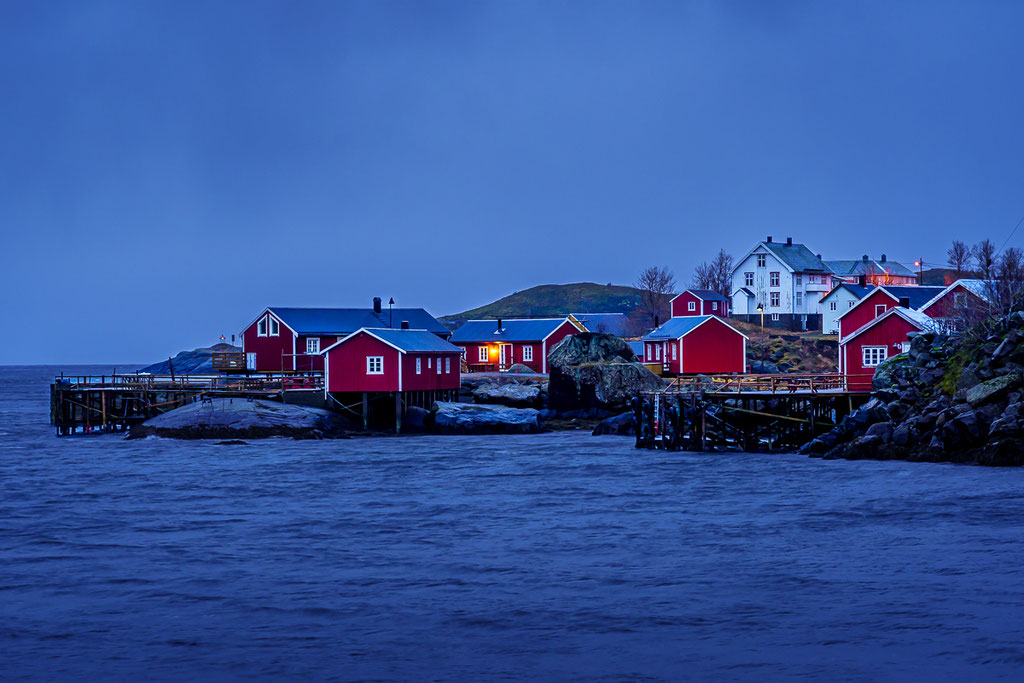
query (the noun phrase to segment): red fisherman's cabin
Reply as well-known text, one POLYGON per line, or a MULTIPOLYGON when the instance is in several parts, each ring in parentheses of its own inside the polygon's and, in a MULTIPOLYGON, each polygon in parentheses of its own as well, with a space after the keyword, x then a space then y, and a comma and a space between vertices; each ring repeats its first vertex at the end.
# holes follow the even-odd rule
POLYGON ((644 355, 642 362, 658 374, 721 374, 746 372, 746 336, 716 316, 683 316, 673 318, 644 337, 644 355))
POLYGON ((714 315, 727 318, 729 314, 729 300, 717 292, 704 289, 688 289, 671 300, 671 317, 690 316, 701 316, 714 315))
POLYGON ((380 298, 375 298, 373 308, 307 308, 273 307, 265 309, 241 334, 246 370, 260 372, 305 371, 320 371, 324 369, 322 351, 336 342, 362 328, 382 328, 399 329, 403 327, 427 331, 443 339, 450 337, 450 330, 423 309, 419 308, 396 308, 386 311, 382 309, 380 298))
POLYGON ((961 330, 986 316, 989 312, 990 304, 989 285, 984 280, 974 279, 959 279, 952 283, 920 308, 922 312, 937 320, 944 330, 961 330))
POLYGON ((343 338, 322 352, 325 359, 325 391, 330 392, 396 392, 458 390, 460 386, 460 371, 461 349, 429 331, 406 329, 371 329, 363 328, 343 338))
POLYGON ((841 339, 839 347, 839 371, 847 375, 847 386, 850 391, 870 392, 872 381, 877 366, 890 357, 909 350, 909 333, 933 330, 938 327, 937 322, 922 312, 897 305, 841 339))
POLYGON ((567 317, 559 318, 467 321, 452 334, 451 342, 464 350, 468 369, 472 372, 481 371, 503 371, 515 364, 522 364, 539 373, 548 373, 547 353, 556 344, 567 336, 578 334, 582 331, 567 317))
POLYGON ((860 329, 871 321, 883 315, 893 308, 902 307, 916 310, 942 291, 944 287, 934 286, 880 286, 873 289, 859 301, 838 317, 840 342, 849 335, 860 329))

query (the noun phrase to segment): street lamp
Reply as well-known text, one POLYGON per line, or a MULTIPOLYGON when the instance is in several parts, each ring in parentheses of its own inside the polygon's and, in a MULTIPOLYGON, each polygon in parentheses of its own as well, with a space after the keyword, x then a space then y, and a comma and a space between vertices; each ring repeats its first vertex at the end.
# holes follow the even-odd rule
POLYGON ((764 308, 762 304, 758 303, 756 310, 760 313, 761 323, 761 330, 764 334, 764 308))
MULTIPOLYGON (((766 362, 767 348, 767 343, 764 337, 765 330, 764 329, 764 308, 762 304, 758 303, 756 310, 760 313, 762 338, 762 363, 766 362)), ((763 364, 761 371, 764 371, 763 364)))
POLYGON ((393 316, 392 307, 395 302, 392 296, 389 299, 389 328, 393 328, 393 316))

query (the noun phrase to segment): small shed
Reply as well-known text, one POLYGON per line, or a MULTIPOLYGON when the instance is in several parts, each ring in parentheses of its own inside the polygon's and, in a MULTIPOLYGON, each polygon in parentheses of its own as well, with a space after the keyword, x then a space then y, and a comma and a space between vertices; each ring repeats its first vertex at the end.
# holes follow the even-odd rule
POLYGON ((729 302, 728 298, 717 292, 705 289, 694 289, 690 288, 675 296, 671 301, 671 317, 715 315, 728 318, 729 312, 729 302))
POLYGON ((567 336, 579 334, 582 330, 568 316, 556 318, 475 320, 466 322, 453 333, 451 341, 464 351, 468 369, 472 371, 503 371, 515 364, 522 364, 539 373, 548 373, 547 355, 551 348, 567 336))
POLYGON ((965 328, 989 314, 991 296, 990 283, 979 279, 957 279, 918 309, 939 322, 942 328, 948 330, 957 330, 965 328))
POLYGON ((746 372, 746 336, 717 316, 684 316, 671 319, 644 337, 644 364, 660 367, 661 373, 678 375, 697 374, 726 374, 746 372))
POLYGON ((852 391, 870 392, 872 381, 877 366, 890 357, 908 351, 910 333, 937 329, 938 323, 926 314, 916 310, 897 306, 888 310, 841 339, 839 347, 839 371, 847 375, 847 386, 852 391))
POLYGON ((458 390, 460 386, 460 349, 428 330, 362 328, 333 344, 322 352, 325 359, 325 393, 440 391, 458 390))
POLYGON ((840 342, 875 318, 879 317, 895 307, 917 310, 945 288, 937 286, 878 286, 873 289, 852 307, 838 316, 840 342))

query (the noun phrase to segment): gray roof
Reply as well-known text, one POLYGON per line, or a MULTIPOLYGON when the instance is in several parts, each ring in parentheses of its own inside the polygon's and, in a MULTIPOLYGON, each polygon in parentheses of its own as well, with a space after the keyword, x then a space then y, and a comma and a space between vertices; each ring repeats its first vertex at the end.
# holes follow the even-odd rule
POLYGON ((755 298, 755 294, 751 290, 746 287, 741 287, 736 293, 744 293, 747 297, 751 298, 755 298))
POLYGON ((672 318, 642 338, 648 341, 655 340, 678 339, 691 331, 704 322, 717 316, 706 315, 704 316, 683 316, 672 318))
POLYGON ((872 259, 862 260, 832 260, 824 262, 826 266, 839 276, 867 275, 884 273, 896 276, 915 276, 914 272, 899 262, 889 261, 882 262, 872 259))
POLYGON ((687 290, 703 300, 708 301, 728 301, 728 299, 719 293, 712 290, 702 289, 694 289, 692 288, 687 290))
POLYGON ((780 260, 790 267, 794 272, 829 272, 824 262, 813 253, 803 244, 789 244, 774 242, 764 242, 760 243, 780 260))
POLYGON ((624 337, 627 333, 628 319, 625 313, 573 313, 572 315, 586 327, 589 332, 601 332, 624 337))
POLYGON ((827 298, 840 289, 846 289, 856 297, 861 300, 864 296, 875 288, 873 285, 869 286, 863 286, 846 283, 840 283, 824 296, 822 300, 827 298))
POLYGON ((429 331, 423 330, 385 328, 383 329, 366 329, 365 331, 407 352, 462 352, 459 348, 429 331))
POLYGON ((468 321, 455 330, 451 338, 453 343, 492 342, 524 342, 541 341, 552 333, 561 325, 566 322, 566 318, 546 318, 542 319, 517 319, 503 320, 500 332, 497 327, 498 320, 474 320, 468 321))
POLYGON ((422 308, 393 308, 390 315, 386 308, 379 314, 374 313, 373 308, 313 308, 269 307, 271 311, 296 333, 302 335, 346 335, 362 328, 400 328, 402 321, 407 321, 411 329, 428 331, 432 333, 447 336, 450 330, 422 308))
POLYGON ((910 308, 917 309, 929 301, 937 294, 943 291, 946 287, 936 286, 895 286, 883 285, 879 287, 898 299, 903 298, 909 298, 910 308))

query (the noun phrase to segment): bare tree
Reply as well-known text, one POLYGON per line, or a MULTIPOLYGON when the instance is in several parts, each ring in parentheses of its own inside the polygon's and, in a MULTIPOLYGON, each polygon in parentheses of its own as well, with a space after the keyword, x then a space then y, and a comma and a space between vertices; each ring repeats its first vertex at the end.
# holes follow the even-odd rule
POLYGON ((728 298, 731 294, 732 276, 734 261, 732 256, 727 254, 723 248, 710 263, 706 261, 696 267, 691 283, 692 288, 703 289, 714 291, 728 298))
POLYGON ((996 248, 994 244, 991 240, 986 238, 974 246, 972 250, 973 257, 978 269, 981 279, 988 281, 993 278, 996 265, 996 248))
POLYGON ((676 285, 674 274, 666 267, 650 266, 641 271, 634 285, 640 291, 641 302, 640 309, 646 316, 651 324, 654 325, 668 318, 670 300, 676 285))
POLYGON ((947 251, 948 263, 954 270, 957 278, 961 278, 965 271, 970 269, 972 258, 972 250, 962 241, 956 240, 952 243, 952 247, 947 251))
POLYGON ((997 259, 994 271, 994 277, 988 284, 990 302, 994 312, 998 315, 1004 315, 1020 305, 1024 296, 1024 253, 1018 247, 1009 247, 997 259))

